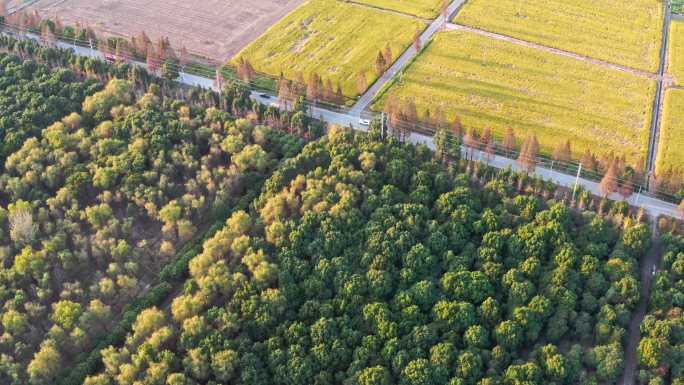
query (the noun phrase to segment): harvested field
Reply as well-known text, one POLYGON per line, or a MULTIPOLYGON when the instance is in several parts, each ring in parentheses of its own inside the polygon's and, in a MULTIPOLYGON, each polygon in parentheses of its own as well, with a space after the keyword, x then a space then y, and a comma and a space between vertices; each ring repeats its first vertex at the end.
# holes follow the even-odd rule
POLYGON ((457 114, 465 127, 480 131, 489 126, 500 139, 507 127, 512 127, 519 139, 530 133, 536 133, 544 153, 550 153, 558 142, 570 140, 575 159, 588 149, 597 154, 612 152, 625 156, 629 162, 635 164, 646 156, 651 111, 655 90, 655 81, 628 73, 581 61, 463 31, 441 32, 375 106, 380 108, 390 95, 404 100, 414 98, 418 115, 424 119, 428 108, 433 114, 439 106, 451 120, 457 114))
POLYGON ((378 53, 389 43, 394 60, 411 44, 417 31, 421 31, 426 27, 425 23, 412 17, 386 12, 367 7, 334 0, 311 0, 300 7, 272 27, 264 34, 239 53, 234 62, 242 58, 248 59, 257 71, 276 76, 282 74, 290 80, 307 79, 314 72, 325 80, 330 80, 335 86, 339 84, 345 96, 356 97, 360 93, 359 74, 364 72, 367 85, 371 84, 379 77, 374 65, 378 53))
POLYGON ((139 34, 143 30, 153 39, 163 36, 168 36, 175 47, 185 45, 190 52, 221 61, 227 60, 302 2, 304 0, 211 0, 197 1, 173 0, 40 0, 29 8, 38 10, 43 16, 53 17, 58 15, 65 24, 79 23, 93 27, 96 31, 118 36, 130 36, 139 34))
POLYGON ((656 173, 661 174, 670 169, 678 171, 680 173, 684 172, 684 90, 680 89, 668 89, 666 92, 661 125, 658 152, 656 162, 656 173))
POLYGON ((657 72, 663 25, 663 8, 662 1, 656 0, 497 0, 469 0, 455 19, 458 23, 573 52, 586 56, 654 73, 657 72))

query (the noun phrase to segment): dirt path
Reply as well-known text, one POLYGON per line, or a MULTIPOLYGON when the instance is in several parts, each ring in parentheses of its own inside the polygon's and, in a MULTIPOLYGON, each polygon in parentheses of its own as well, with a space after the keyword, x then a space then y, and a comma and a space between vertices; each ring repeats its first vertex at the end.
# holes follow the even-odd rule
POLYGON ((620 385, 635 385, 637 361, 637 350, 640 339, 640 327, 647 312, 654 269, 658 267, 663 251, 663 246, 656 225, 656 219, 652 218, 652 229, 653 235, 651 248, 641 261, 640 278, 641 285, 640 300, 630 322, 627 339, 627 344, 625 350, 624 371, 618 383, 620 385))
POLYGON ((459 30, 477 34, 494 39, 508 42, 514 44, 544 51, 557 55, 567 57, 586 62, 598 65, 615 70, 658 81, 659 75, 623 66, 597 59, 577 54, 572 52, 550 47, 532 42, 511 37, 459 24, 447 23, 447 30, 459 30))

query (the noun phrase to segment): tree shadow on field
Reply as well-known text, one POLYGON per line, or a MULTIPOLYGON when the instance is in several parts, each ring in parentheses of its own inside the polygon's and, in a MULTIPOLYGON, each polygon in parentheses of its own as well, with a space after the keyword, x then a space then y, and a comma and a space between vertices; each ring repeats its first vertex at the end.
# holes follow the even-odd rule
POLYGON ((563 111, 574 111, 566 105, 564 105, 546 102, 540 99, 523 96, 515 89, 498 84, 476 80, 453 77, 460 80, 463 85, 458 86, 444 82, 425 80, 420 81, 421 86, 424 87, 435 89, 440 93, 454 93, 466 95, 473 95, 494 100, 500 102, 512 104, 527 104, 536 105, 563 111))
POLYGON ((554 127, 523 121, 519 119, 507 117, 500 114, 494 114, 482 111, 482 110, 474 108, 465 108, 461 107, 452 109, 460 118, 472 118, 486 121, 488 123, 497 125, 501 127, 511 127, 515 129, 522 129, 522 130, 539 132, 541 130, 547 130, 554 129, 554 127))

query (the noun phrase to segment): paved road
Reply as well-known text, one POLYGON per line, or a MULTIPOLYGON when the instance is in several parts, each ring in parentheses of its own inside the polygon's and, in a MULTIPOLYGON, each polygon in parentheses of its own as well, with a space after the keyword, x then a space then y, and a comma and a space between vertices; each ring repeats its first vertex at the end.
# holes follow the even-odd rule
MULTIPOLYGON (((647 214, 653 218, 663 215, 680 218, 684 218, 678 211, 676 205, 651 197, 639 194, 634 194, 626 200, 631 206, 643 207, 647 214)), ((585 189, 596 195, 600 195, 599 187, 597 182, 592 181, 566 174, 553 170, 537 166, 533 174, 537 175, 558 185, 572 188, 576 182, 585 189)), ((357 130, 365 131, 367 127, 359 124, 359 115, 353 111, 347 113, 332 111, 321 108, 313 108, 309 116, 316 118, 321 118, 327 122, 347 127, 352 127, 357 130)), ((215 89, 213 79, 206 78, 181 72, 178 81, 183 84, 211 89, 215 89)), ((509 168, 520 171, 516 160, 496 155, 487 162, 490 166, 502 169, 509 168)), ((90 57, 103 58, 102 54, 96 50, 73 45, 61 41, 56 44, 62 48, 73 49, 77 54, 90 57)), ((435 148, 432 137, 413 132, 408 136, 408 141, 415 144, 424 144, 434 150, 435 148)), ((276 98, 272 96, 267 98, 260 96, 262 92, 253 91, 251 97, 264 104, 278 106, 276 98)), ((485 153, 476 150, 472 152, 475 160, 483 160, 487 158, 485 153)), ((620 194, 613 194, 608 198, 614 200, 625 200, 620 194)), ((132 62, 137 65, 146 66, 141 62, 132 62)), ((38 36, 30 35, 28 37, 37 40, 38 36)))
POLYGON ((615 70, 629 73, 654 80, 658 78, 656 74, 624 66, 593 58, 568 51, 563 50, 524 40, 472 27, 459 24, 449 23, 445 26, 449 30, 458 30, 478 34, 489 38, 508 42, 514 44, 527 47, 545 51, 557 55, 571 58, 582 61, 587 62, 605 67, 615 70))
MULTIPOLYGON (((362 95, 349 112, 352 115, 359 116, 371 103, 377 94, 385 85, 406 67, 406 66, 418 53, 413 43, 376 82, 362 95)), ((446 18, 442 14, 434 20, 431 23, 425 31, 420 35, 421 46, 425 46, 433 37, 445 23, 452 19, 455 14, 460 8, 466 0, 454 0, 448 7, 446 18)))
POLYGON ((661 117, 662 104, 665 85, 665 74, 667 58, 667 53, 669 41, 669 34, 671 18, 671 7, 668 0, 664 3, 665 11, 665 18, 663 28, 660 57, 659 76, 653 108, 651 130, 649 140, 649 149, 646 169, 649 175, 655 173, 656 159, 658 149, 659 141, 661 117))

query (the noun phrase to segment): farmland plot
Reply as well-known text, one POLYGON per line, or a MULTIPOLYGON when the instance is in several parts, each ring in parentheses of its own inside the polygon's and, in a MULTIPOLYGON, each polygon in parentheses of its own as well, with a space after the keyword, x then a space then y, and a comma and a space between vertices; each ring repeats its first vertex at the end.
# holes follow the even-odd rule
POLYGON ((361 72, 365 74, 368 84, 372 84, 378 77, 375 68, 375 60, 379 51, 389 44, 395 58, 410 45, 417 31, 425 28, 425 23, 412 18, 334 0, 313 0, 304 4, 272 27, 237 55, 234 62, 242 58, 249 60, 257 71, 277 76, 282 72, 286 78, 296 80, 300 73, 305 79, 314 72, 326 80, 331 80, 334 85, 339 83, 345 96, 354 97, 359 94, 358 79, 361 72))
POLYGON ((670 26, 670 34, 667 73, 672 75, 676 84, 680 85, 684 85, 684 21, 673 20, 670 26))
POLYGON ((160 37, 169 37, 172 44, 177 47, 184 45, 190 52, 220 61, 227 60, 301 3, 304 0, 209 0, 197 1, 175 0, 37 0, 29 9, 37 10, 41 15, 52 18, 59 17, 65 25, 72 25, 78 22, 90 26, 100 35, 107 35, 128 37, 137 35, 144 31, 155 41, 160 37))
POLYGON ((466 25, 573 52, 605 61, 651 72, 657 72, 663 22, 663 6, 660 0, 543 0, 469 0, 456 18, 457 23, 466 25))
POLYGON ((657 159, 656 160, 656 173, 659 174, 671 169, 684 173, 684 90, 680 89, 667 89, 665 96, 665 100, 663 112, 663 118, 661 126, 657 159))
POLYGON ((449 118, 458 115, 466 128, 471 127, 480 130, 489 126, 499 138, 507 127, 513 128, 519 138, 528 133, 535 133, 538 137, 543 151, 550 152, 558 141, 571 140, 574 156, 579 157, 587 148, 595 153, 613 152, 625 155, 633 164, 645 156, 649 134, 650 115, 655 89, 655 82, 646 78, 538 50, 459 31, 440 34, 406 71, 375 106, 380 107, 390 95, 403 99, 414 98, 419 114, 424 116, 426 110, 441 106, 449 118))

